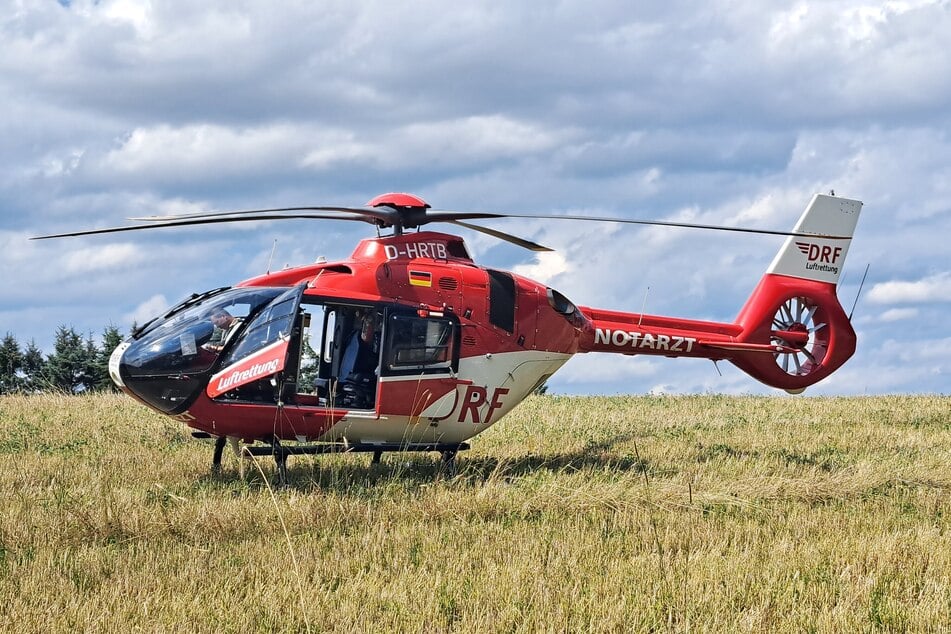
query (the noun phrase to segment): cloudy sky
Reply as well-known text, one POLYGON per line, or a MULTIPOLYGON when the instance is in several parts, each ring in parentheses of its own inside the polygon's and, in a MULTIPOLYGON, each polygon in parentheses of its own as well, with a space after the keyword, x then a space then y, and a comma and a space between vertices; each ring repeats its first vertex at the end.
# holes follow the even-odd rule
MULTIPOLYGON (((945 0, 786 2, 616 2, 592 0, 551 3, 286 1, 236 0, 228 3, 5 0, 0 24, 0 330, 48 349, 58 324, 97 334, 110 323, 126 331, 189 293, 232 283, 264 271, 276 238, 275 265, 346 257, 367 227, 323 221, 208 226, 30 243, 30 235, 125 224, 128 215, 308 204, 360 205, 382 191, 409 191, 444 209, 607 215, 790 229, 813 193, 830 191, 866 203, 838 292, 848 311, 867 263, 872 266, 854 318, 859 350, 848 364, 809 394, 951 393, 951 336, 946 326, 951 308, 951 120, 951 3, 945 0)), ((492 225, 557 248, 543 258, 480 235, 464 235, 482 264, 516 270, 552 285, 582 305, 731 322, 781 244, 782 238, 511 219, 492 225)), ((560 393, 685 392, 771 393, 729 365, 699 361, 586 355, 572 360, 549 384, 560 393)))

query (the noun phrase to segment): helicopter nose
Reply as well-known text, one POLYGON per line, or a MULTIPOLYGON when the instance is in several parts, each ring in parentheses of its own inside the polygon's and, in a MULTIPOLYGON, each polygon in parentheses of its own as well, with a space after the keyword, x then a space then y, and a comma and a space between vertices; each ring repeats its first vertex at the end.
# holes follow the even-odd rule
POLYGON ((108 369, 110 377, 115 384, 120 388, 124 388, 125 385, 121 377, 119 369, 122 358, 125 352, 131 346, 131 341, 127 340, 119 344, 111 354, 108 365, 108 369))

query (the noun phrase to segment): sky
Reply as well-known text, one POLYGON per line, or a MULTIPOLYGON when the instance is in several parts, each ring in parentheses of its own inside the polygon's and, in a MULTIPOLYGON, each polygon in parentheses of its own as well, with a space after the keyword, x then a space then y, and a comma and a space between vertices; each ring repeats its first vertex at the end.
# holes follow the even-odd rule
MULTIPOLYGON (((845 366, 806 394, 951 393, 951 334, 946 327, 951 301, 951 57, 947 53, 951 8, 948 0, 784 2, 617 2, 593 0, 545 3, 234 0, 228 3, 1 0, 0 34, 0 331, 50 351, 54 332, 61 324, 98 337, 109 324, 126 331, 191 293, 238 282, 273 267, 346 257, 368 228, 364 223, 289 221, 180 228, 35 242, 29 236, 127 224, 128 216, 293 205, 361 205, 381 192, 410 191, 440 209, 616 216, 790 230, 814 193, 832 191, 865 204, 839 287, 841 302, 850 310, 867 264, 870 270, 854 314, 858 351, 845 366)), ((509 218, 491 226, 552 246, 557 252, 540 256, 480 234, 462 233, 480 264, 527 274, 586 306, 731 322, 782 244, 782 237, 509 218)), ((554 393, 776 393, 729 365, 696 360, 587 354, 572 359, 548 384, 554 393)))

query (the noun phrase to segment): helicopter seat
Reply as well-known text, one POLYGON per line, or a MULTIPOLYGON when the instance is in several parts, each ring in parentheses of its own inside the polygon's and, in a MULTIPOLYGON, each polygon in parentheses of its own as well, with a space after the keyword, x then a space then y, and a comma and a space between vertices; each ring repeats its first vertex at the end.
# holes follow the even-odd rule
POLYGON ((375 400, 376 382, 375 374, 368 372, 353 372, 339 383, 337 402, 342 406, 359 409, 372 409, 375 400))

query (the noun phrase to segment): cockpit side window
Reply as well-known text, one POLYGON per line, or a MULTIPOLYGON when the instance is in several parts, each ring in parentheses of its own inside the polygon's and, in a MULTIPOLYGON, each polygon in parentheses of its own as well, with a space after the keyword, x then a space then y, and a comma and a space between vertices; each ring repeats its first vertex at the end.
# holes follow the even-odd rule
POLYGON ((281 339, 287 339, 290 335, 294 317, 294 312, 298 302, 297 296, 291 296, 286 299, 269 306, 263 311, 250 323, 238 342, 225 355, 222 361, 222 366, 227 366, 236 361, 281 339))
POLYGON ((389 319, 385 357, 385 369, 391 373, 397 374, 408 371, 419 372, 446 371, 452 368, 456 359, 456 325, 452 320, 441 318, 422 318, 409 314, 392 314, 389 319))

